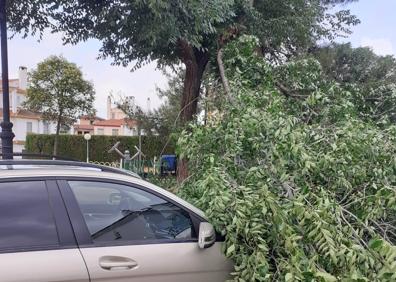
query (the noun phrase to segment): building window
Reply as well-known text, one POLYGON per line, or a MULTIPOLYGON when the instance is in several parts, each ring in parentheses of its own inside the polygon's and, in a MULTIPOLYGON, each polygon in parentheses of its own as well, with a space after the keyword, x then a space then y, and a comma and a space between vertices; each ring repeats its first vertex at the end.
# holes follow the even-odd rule
POLYGON ((115 119, 115 113, 113 113, 115 112, 111 113, 111 119, 115 119))
POLYGON ((26 132, 28 133, 32 133, 33 132, 32 127, 32 122, 27 122, 26 125, 26 132))
POLYGON ((104 128, 97 128, 97 135, 104 135, 104 128))
POLYGON ((45 121, 43 123, 43 133, 45 134, 49 134, 49 123, 45 121))
POLYGON ((117 136, 119 134, 119 130, 117 129, 112 129, 112 134, 113 136, 117 136))

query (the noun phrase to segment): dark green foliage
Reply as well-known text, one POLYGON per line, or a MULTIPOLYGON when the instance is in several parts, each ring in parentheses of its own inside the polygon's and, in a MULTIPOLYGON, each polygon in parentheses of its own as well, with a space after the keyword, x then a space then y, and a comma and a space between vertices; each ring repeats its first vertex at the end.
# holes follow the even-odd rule
POLYGON ((169 135, 173 132, 177 132, 180 127, 180 108, 181 100, 183 92, 183 87, 184 71, 179 68, 175 74, 165 73, 165 74, 168 79, 168 84, 166 88, 161 89, 157 87, 157 95, 162 99, 164 99, 164 103, 157 109, 155 110, 154 115, 157 116, 160 121, 160 126, 158 131, 165 133, 162 135, 169 135))
POLYGON ((28 36, 30 34, 38 34, 41 36, 43 32, 46 28, 52 27, 50 20, 50 5, 49 1, 30 1, 10 0, 6 0, 7 7, 8 21, 7 25, 11 27, 12 31, 21 33, 25 36, 28 36))
POLYGON ((21 2, 13 0, 9 2, 10 28, 14 31, 28 33, 42 32, 46 26, 65 34, 65 42, 74 43, 91 38, 98 38, 103 44, 100 52, 102 57, 112 57, 115 63, 126 65, 133 62, 139 67, 148 62, 158 59, 160 64, 173 64, 181 59, 180 41, 184 41, 197 50, 202 48, 216 50, 218 42, 228 37, 232 38, 243 33, 254 34, 259 38, 263 53, 278 58, 292 54, 312 45, 317 39, 324 38, 331 39, 340 34, 348 33, 348 27, 359 22, 348 10, 333 12, 332 7, 337 4, 351 2, 351 0, 283 0, 279 1, 269 0, 233 0, 179 1, 175 0, 123 1, 106 0, 102 1, 88 0, 72 1, 64 0, 54 1, 46 0, 21 2))
MULTIPOLYGON (((116 153, 108 154, 108 151, 116 142, 121 141, 119 148, 122 152, 128 149, 131 153, 132 156, 136 151, 134 147, 139 145, 139 141, 138 137, 120 136, 95 136, 95 134, 89 142, 90 150, 90 161, 107 162, 117 161, 120 159, 116 153)), ((82 135, 59 135, 59 156, 69 157, 77 160, 86 161, 86 142, 82 135)), ((53 135, 31 134, 26 137, 26 151, 32 153, 52 154, 52 149, 55 136, 53 135)), ((142 136, 142 150, 148 160, 157 157, 158 157, 166 142, 163 138, 152 136, 142 136)), ((174 153, 174 145, 172 142, 164 149, 164 154, 170 153, 168 154, 174 153)))
POLYGON ((359 109, 360 116, 377 122, 396 121, 396 59, 392 56, 378 56, 371 49, 366 47, 354 48, 349 44, 333 44, 329 46, 324 46, 312 51, 312 55, 321 63, 324 73, 328 79, 335 80, 343 87, 351 92, 359 109))
POLYGON ((80 114, 88 114, 92 111, 95 94, 93 86, 91 82, 84 80, 82 72, 76 64, 69 62, 62 56, 51 56, 38 64, 37 68, 32 71, 29 75, 29 86, 24 106, 30 110, 42 113, 44 120, 51 121, 57 123, 59 122, 61 126, 73 124, 80 114))
MULTIPOLYGON (((91 82, 85 80, 81 71, 74 63, 68 62, 63 56, 51 56, 38 64, 37 69, 33 70, 29 75, 29 86, 23 106, 29 110, 41 113, 43 120, 55 123, 56 127, 56 136, 59 135, 61 127, 71 126, 80 115, 89 114, 93 111, 93 103, 95 96, 94 88, 91 82)), ((57 139, 55 139, 53 153, 57 156, 57 139)))

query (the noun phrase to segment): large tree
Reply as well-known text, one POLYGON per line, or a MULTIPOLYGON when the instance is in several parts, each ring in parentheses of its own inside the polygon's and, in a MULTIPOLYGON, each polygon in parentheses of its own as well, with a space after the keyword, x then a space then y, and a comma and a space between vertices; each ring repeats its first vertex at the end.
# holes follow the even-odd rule
POLYGON ((66 59, 60 56, 52 56, 38 64, 37 69, 33 70, 30 75, 30 85, 28 89, 27 96, 24 106, 28 109, 42 114, 44 120, 50 121, 56 123, 56 134, 54 143, 53 154, 57 156, 58 146, 58 138, 60 130, 62 126, 69 126, 73 124, 78 117, 83 114, 89 114, 93 109, 94 93, 94 89, 92 84, 84 79, 81 70, 73 63, 68 62, 66 59))
MULTIPOLYGON (((185 74, 180 117, 182 123, 190 122, 196 115, 204 71, 210 59, 216 57, 225 87, 225 78, 221 60, 223 47, 232 39, 244 33, 255 34, 259 38, 263 55, 273 60, 281 61, 303 51, 319 39, 331 39, 338 34, 347 32, 347 26, 359 21, 346 10, 334 12, 334 4, 350 2, 354 0, 195 0, 191 1, 169 0, 100 0, 80 0, 76 1, 60 0, 30 0, 28 5, 21 7, 17 0, 12 0, 9 5, 11 29, 27 33, 42 30, 45 25, 57 32, 63 32, 65 43, 75 43, 92 38, 99 39, 102 43, 100 57, 112 57, 115 64, 128 65, 133 62, 135 69, 151 61, 157 61, 159 65, 185 64, 185 74), (24 10, 23 15, 15 11, 16 7, 24 10)), ((186 177, 186 163, 184 161, 179 172, 180 179, 186 177)))
POLYGON ((263 53, 274 58, 287 57, 304 49, 320 38, 332 38, 340 32, 345 32, 347 25, 358 23, 356 18, 344 10, 333 13, 328 13, 334 4, 350 2, 352 0, 283 0, 279 1, 269 0, 201 0, 189 1, 167 0, 156 1, 104 0, 100 1, 90 0, 69 1, 65 0, 52 1, 48 0, 30 1, 23 5, 19 1, 11 0, 9 6, 11 28, 15 31, 31 32, 42 31, 46 26, 63 33, 66 43, 75 43, 91 38, 96 38, 102 41, 100 56, 113 58, 115 64, 128 65, 133 62, 136 69, 151 61, 157 60, 159 65, 176 64, 182 62, 186 67, 183 95, 181 105, 182 112, 181 119, 185 122, 191 120, 196 113, 202 77, 208 61, 224 43, 242 33, 256 34, 260 38, 263 53))

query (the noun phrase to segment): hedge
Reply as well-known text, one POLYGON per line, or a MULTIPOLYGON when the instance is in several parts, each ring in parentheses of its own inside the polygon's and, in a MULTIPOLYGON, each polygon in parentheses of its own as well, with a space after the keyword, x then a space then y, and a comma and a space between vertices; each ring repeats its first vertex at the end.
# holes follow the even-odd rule
MULTIPOLYGON (((137 136, 95 136, 94 134, 89 142, 89 152, 90 160, 101 162, 110 162, 119 160, 119 156, 114 152, 109 154, 108 151, 116 142, 120 141, 119 149, 123 152, 128 149, 132 156, 136 151, 134 145, 138 147, 139 139, 137 136)), ((83 161, 86 159, 86 142, 82 135, 60 135, 59 140, 58 155, 61 156, 83 161)), ((33 153, 52 154, 55 135, 35 134, 29 134, 26 139, 25 150, 29 153, 33 153)), ((148 160, 155 156, 159 156, 167 140, 163 137, 149 136, 142 136, 142 151, 148 160)), ((175 146, 174 142, 169 142, 163 153, 166 154, 173 154, 175 151, 175 146)))

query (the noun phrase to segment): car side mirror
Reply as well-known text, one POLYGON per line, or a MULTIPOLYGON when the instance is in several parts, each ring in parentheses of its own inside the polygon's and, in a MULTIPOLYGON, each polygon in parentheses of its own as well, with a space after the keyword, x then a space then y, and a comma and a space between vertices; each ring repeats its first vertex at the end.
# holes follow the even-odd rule
POLYGON ((207 222, 201 222, 199 228, 198 244, 200 249, 208 248, 212 246, 216 241, 216 234, 213 225, 207 222))

